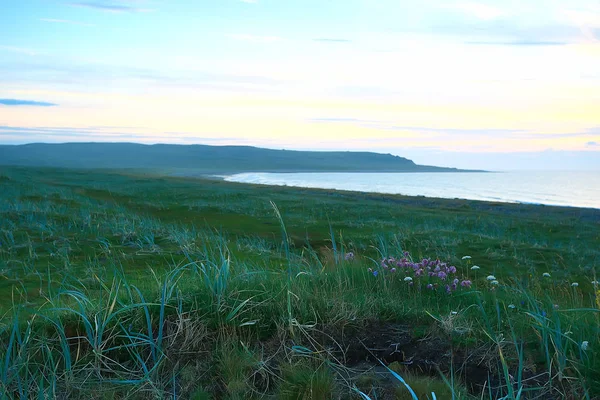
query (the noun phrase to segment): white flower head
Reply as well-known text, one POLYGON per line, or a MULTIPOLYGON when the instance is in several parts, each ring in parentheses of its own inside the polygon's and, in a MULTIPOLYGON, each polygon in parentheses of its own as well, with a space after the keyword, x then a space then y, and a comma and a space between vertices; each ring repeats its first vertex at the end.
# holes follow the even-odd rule
POLYGON ((595 286, 596 286, 600 285, 600 282, 596 280, 595 280, 590 283, 595 286))
POLYGON ((463 255, 462 260, 467 260, 472 258, 473 257, 466 255, 468 256, 464 256, 463 255))
POLYGON ((516 307, 514 304, 510 304, 509 303, 508 308, 513 309, 517 308, 516 307))
POLYGON ((493 281, 497 279, 496 278, 494 275, 490 275, 485 278, 489 281, 493 281))
POLYGON ((551 277, 550 273, 546 272, 544 274, 543 272, 543 277, 545 277, 550 278, 551 277))
POLYGON ((580 347, 582 351, 584 351, 588 350, 589 346, 589 342, 588 341, 584 341, 582 342, 580 347))
POLYGON ((475 265, 474 265, 469 269, 474 270, 479 270, 480 268, 479 266, 475 265))
POLYGON ((405 282, 409 282, 413 281, 412 277, 405 277, 404 280, 405 282))
POLYGON ((498 285, 499 283, 499 281, 495 280, 493 280, 489 283, 493 285, 498 285))
POLYGON ((451 311, 451 315, 457 315, 458 313, 459 312, 453 311, 451 311))
POLYGON ((574 282, 570 285, 573 287, 577 287, 580 285, 576 282, 574 282))

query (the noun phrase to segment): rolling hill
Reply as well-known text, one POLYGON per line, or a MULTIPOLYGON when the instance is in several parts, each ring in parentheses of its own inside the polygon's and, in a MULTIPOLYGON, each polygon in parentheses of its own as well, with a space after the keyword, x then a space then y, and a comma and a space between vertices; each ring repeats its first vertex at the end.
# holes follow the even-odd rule
POLYGON ((245 146, 174 145, 170 144, 147 145, 132 143, 74 143, 52 144, 35 143, 23 145, 0 145, 0 165, 61 167, 66 168, 153 169, 157 170, 174 169, 193 169, 200 172, 212 173, 259 172, 457 172, 457 169, 418 165, 409 159, 393 155, 368 152, 337 152, 276 150, 245 146))

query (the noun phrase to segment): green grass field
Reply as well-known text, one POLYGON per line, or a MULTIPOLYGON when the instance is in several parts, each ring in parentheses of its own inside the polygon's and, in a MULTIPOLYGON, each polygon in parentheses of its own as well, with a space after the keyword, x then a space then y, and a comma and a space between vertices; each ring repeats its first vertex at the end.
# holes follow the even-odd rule
POLYGON ((600 276, 600 210, 521 205, 235 184, 216 180, 157 177, 145 173, 0 167, 0 398, 265 399, 600 399, 600 276))

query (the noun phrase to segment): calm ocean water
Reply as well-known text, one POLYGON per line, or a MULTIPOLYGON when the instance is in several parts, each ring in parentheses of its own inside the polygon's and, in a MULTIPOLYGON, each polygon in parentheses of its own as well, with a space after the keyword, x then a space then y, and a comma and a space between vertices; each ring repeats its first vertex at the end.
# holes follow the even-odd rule
POLYGON ((492 201, 600 208, 600 171, 536 172, 519 172, 467 173, 244 173, 225 177, 227 181, 262 184, 372 192, 444 198, 455 198, 492 201))

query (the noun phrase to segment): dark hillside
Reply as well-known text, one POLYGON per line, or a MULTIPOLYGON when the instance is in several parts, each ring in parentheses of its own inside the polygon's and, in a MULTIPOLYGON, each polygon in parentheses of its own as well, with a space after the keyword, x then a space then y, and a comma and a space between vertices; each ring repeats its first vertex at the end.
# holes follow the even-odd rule
POLYGON ((211 172, 289 172, 312 171, 342 172, 346 171, 381 172, 432 172, 459 171, 452 168, 444 168, 418 165, 406 158, 385 154, 366 152, 327 152, 275 150, 244 146, 172 145, 167 144, 147 145, 131 143, 65 143, 63 144, 48 144, 4 145, 0 146, 0 165, 61 167, 74 168, 138 168, 143 169, 188 168, 211 172))

